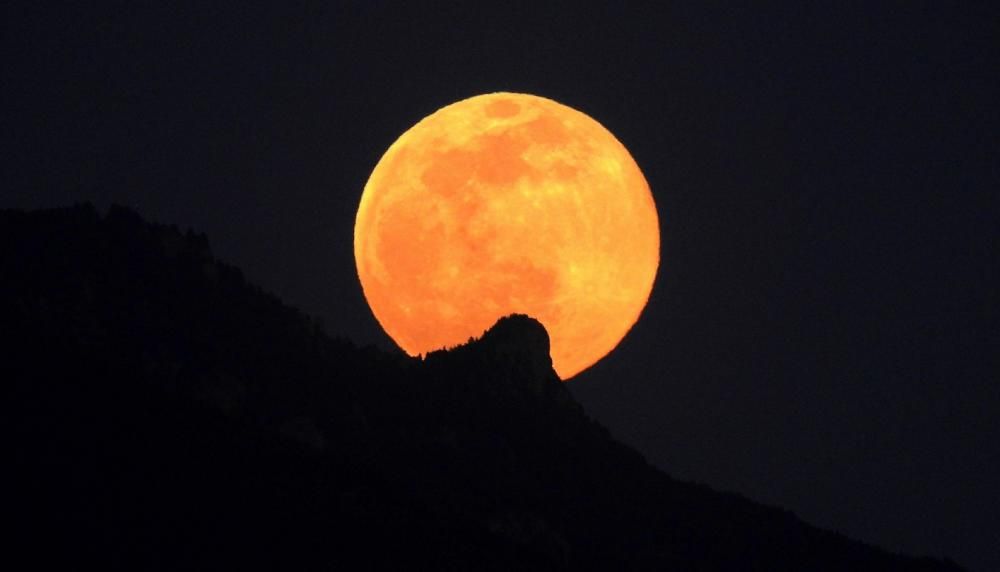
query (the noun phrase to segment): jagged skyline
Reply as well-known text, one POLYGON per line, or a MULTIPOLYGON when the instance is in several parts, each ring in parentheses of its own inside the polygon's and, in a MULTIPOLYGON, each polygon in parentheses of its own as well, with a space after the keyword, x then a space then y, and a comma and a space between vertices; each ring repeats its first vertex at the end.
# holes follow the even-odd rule
POLYGON ((7 514, 17 527, 16 551, 45 569, 61 566, 114 569, 325 569, 342 566, 372 569, 581 570, 633 569, 957 571, 952 563, 898 556, 805 524, 790 513, 700 485, 679 482, 653 468, 636 451, 617 442, 577 404, 553 368, 545 326, 525 315, 504 316, 478 339, 419 359, 389 354, 328 337, 315 321, 243 279, 241 271, 214 258, 205 236, 147 223, 128 209, 114 208, 104 217, 88 206, 31 213, 0 211, 0 234, 11 239, 0 245, 0 269, 23 268, 0 285, 0 306, 16 339, 7 358, 14 486, 19 493, 7 514))

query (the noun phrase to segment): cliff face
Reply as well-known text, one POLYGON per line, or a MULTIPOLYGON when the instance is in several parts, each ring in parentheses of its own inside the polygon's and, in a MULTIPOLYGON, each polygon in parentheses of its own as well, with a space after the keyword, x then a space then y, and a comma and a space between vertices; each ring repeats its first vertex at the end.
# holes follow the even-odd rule
POLYGON ((114 208, 106 216, 86 206, 32 213, 0 211, 0 325, 4 351, 5 418, 11 420, 15 501, 9 512, 20 534, 13 542, 41 568, 98 566, 116 569, 323 569, 341 567, 478 570, 641 569, 719 570, 955 570, 949 563, 895 556, 806 525, 788 513, 699 486, 676 482, 653 468, 585 415, 552 370, 545 328, 526 315, 503 318, 477 341, 418 359, 384 353, 328 337, 314 321, 245 281, 237 269, 214 260, 205 237, 146 222, 126 209, 114 208))

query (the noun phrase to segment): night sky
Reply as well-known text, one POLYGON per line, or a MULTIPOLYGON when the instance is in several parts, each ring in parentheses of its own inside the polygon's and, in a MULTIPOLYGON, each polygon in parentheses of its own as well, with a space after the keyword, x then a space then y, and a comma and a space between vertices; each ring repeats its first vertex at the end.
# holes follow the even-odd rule
POLYGON ((661 267, 648 308, 616 351, 569 386, 588 412, 669 474, 789 509, 810 522, 893 550, 949 557, 976 570, 1000 570, 1000 335, 998 309, 1000 10, 976 3, 900 3, 875 9, 867 2, 725 7, 606 6, 466 3, 429 9, 421 3, 283 3, 268 9, 208 2, 189 8, 110 3, 99 9, 14 1, 2 9, 0 208, 54 207, 84 201, 131 206, 146 218, 207 232, 217 256, 244 269, 250 279, 325 322, 330 333, 392 349, 364 301, 353 263, 353 220, 366 178, 390 142, 421 118, 450 102, 493 90, 527 92, 554 99, 596 118, 626 145, 647 177, 660 212, 661 267))

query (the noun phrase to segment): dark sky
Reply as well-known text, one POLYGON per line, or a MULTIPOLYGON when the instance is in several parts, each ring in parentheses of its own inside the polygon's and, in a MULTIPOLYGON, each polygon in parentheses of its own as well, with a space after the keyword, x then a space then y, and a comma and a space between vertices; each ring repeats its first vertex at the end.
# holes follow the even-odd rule
POLYGON ((1000 341, 998 295, 1000 10, 960 3, 791 2, 748 9, 689 2, 695 7, 585 7, 581 2, 539 7, 537 2, 426 8, 421 3, 278 3, 270 9, 203 1, 195 8, 109 3, 98 9, 13 2, 2 7, 0 207, 49 207, 84 201, 126 204, 150 219, 205 231, 217 254, 290 303, 325 319, 329 332, 391 348, 368 310, 354 271, 351 228, 364 182, 387 145, 419 119, 454 100, 489 91, 523 91, 555 99, 597 118, 629 148, 652 186, 662 225, 661 269, 648 308, 618 350, 569 386, 590 413, 668 473, 790 509, 809 521, 894 550, 946 556, 979 570, 1000 569, 1000 341))

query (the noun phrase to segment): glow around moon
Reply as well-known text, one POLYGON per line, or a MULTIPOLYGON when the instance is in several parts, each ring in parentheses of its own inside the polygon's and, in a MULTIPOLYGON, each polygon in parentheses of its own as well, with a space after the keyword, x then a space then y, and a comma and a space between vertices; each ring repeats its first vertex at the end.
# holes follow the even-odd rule
POLYGON ((656 209, 647 182, 627 150, 609 131, 587 115, 549 99, 524 94, 495 93, 458 101, 423 119, 392 144, 376 166, 365 187, 356 219, 354 242, 357 269, 366 298, 382 327, 411 356, 458 345, 480 335, 502 316, 519 312, 537 318, 549 332, 554 369, 566 381, 609 353, 636 322, 649 297, 659 262, 659 229, 656 209))

